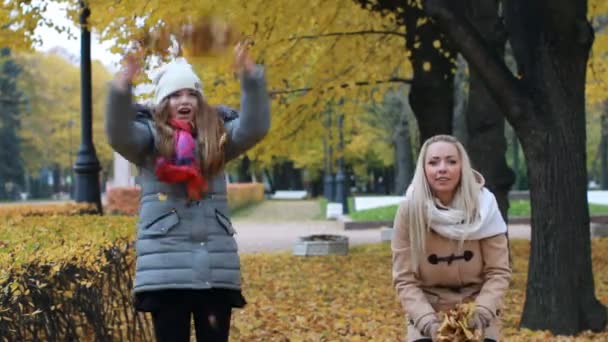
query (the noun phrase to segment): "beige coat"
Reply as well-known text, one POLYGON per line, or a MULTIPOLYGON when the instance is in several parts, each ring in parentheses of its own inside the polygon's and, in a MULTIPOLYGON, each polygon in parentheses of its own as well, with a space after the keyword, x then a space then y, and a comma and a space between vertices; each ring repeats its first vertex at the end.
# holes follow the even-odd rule
POLYGON ((500 314, 502 299, 508 288, 511 276, 509 257, 508 241, 506 233, 479 240, 465 240, 463 247, 459 250, 459 241, 448 239, 432 231, 427 236, 426 255, 421 259, 418 272, 414 271, 411 266, 410 244, 406 205, 404 201, 400 206, 394 222, 394 234, 392 242, 393 260, 393 281, 399 299, 408 316, 408 341, 424 338, 420 331, 426 324, 434 319, 437 312, 447 310, 459 303, 474 301, 481 310, 486 310, 493 320, 485 332, 485 337, 498 341, 500 333, 500 314))

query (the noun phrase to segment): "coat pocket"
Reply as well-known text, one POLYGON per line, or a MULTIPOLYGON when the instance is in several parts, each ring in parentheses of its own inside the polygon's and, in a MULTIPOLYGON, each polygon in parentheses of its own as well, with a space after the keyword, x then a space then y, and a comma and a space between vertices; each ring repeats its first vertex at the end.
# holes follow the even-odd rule
POLYGON ((229 218, 216 208, 215 211, 215 215, 217 220, 222 227, 228 234, 232 236, 232 235, 236 234, 236 231, 235 231, 229 218))
POLYGON ((156 236, 163 235, 167 234, 170 230, 178 224, 180 220, 176 210, 172 208, 172 210, 157 217, 148 222, 141 225, 141 231, 143 235, 150 236, 156 236))

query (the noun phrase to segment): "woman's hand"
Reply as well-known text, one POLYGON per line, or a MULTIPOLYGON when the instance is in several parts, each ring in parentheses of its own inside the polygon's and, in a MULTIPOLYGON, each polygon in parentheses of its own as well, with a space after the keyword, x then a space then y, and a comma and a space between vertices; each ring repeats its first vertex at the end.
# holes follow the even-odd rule
POLYGON ((437 341, 437 337, 438 331, 441 325, 439 318, 436 317, 436 318, 431 321, 424 326, 421 332, 424 336, 430 337, 433 341, 437 341))
POLYGON ((487 313, 480 308, 476 308, 473 315, 469 321, 469 329, 473 330, 477 330, 477 329, 481 330, 482 334, 482 336, 486 328, 490 325, 491 319, 491 318, 484 314, 487 313))
POLYGON ((235 63, 234 63, 236 75, 241 75, 244 73, 248 75, 253 71, 255 64, 249 54, 248 49, 249 40, 244 40, 246 41, 239 42, 234 49, 235 53, 235 63))
POLYGON ((428 336, 432 338, 431 339, 432 341, 436 341, 438 338, 438 331, 440 327, 440 323, 439 322, 435 322, 430 326, 428 336))

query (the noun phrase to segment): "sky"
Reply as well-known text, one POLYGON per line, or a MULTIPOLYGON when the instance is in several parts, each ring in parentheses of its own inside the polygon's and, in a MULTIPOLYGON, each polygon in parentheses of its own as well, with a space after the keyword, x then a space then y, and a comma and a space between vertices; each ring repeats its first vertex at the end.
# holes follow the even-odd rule
MULTIPOLYGON (((59 33, 53 29, 45 27, 38 27, 34 33, 42 38, 42 45, 34 47, 40 51, 47 51, 55 47, 60 47, 65 48, 71 55, 80 56, 80 31, 67 17, 64 6, 51 2, 49 3, 45 17, 53 19, 51 20, 61 26, 68 26, 77 38, 69 40, 67 32, 59 33)), ((91 58, 94 60, 100 60, 107 68, 113 72, 117 71, 119 66, 121 56, 110 53, 111 42, 99 43, 97 36, 94 32, 91 35, 91 58)))

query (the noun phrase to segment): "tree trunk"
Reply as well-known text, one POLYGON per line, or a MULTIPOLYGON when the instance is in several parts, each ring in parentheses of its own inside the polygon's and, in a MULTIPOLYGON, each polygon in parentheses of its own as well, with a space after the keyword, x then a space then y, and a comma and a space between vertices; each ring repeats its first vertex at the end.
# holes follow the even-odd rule
POLYGON ((239 164, 237 172, 238 176, 238 180, 236 181, 243 183, 251 182, 252 180, 251 174, 250 171, 250 164, 251 164, 250 160, 247 156, 243 156, 240 161, 239 164))
POLYGON ((532 218, 532 235, 526 298, 521 326, 532 329, 545 329, 557 334, 573 335, 588 329, 599 331, 605 328, 607 320, 607 310, 595 297, 591 258, 589 218, 586 190, 587 186, 585 112, 585 79, 588 54, 594 36, 587 20, 587 0, 559 0, 543 2, 524 0, 505 0, 505 20, 520 74, 519 79, 513 76, 503 61, 488 47, 473 26, 452 7, 459 5, 447 0, 425 0, 425 9, 439 21, 446 32, 459 47, 472 69, 477 71, 517 133, 526 156, 531 194, 532 218))
POLYGON ((523 145, 528 163, 528 174, 532 207, 532 242, 529 263, 527 291, 521 326, 533 329, 548 329, 555 333, 571 335, 587 329, 602 330, 606 323, 606 310, 595 298, 591 258, 588 206, 586 192, 580 190, 586 188, 587 174, 584 166, 586 162, 584 136, 573 133, 567 121, 572 120, 564 120, 555 131, 546 134, 544 149, 527 146, 530 142, 523 145))
POLYGON ((411 52, 410 59, 413 69, 413 77, 409 97, 409 102, 418 123, 421 145, 426 139, 438 134, 452 134, 452 129, 454 102, 454 85, 455 53, 452 47, 445 39, 438 26, 429 20, 423 24, 419 24, 421 19, 426 17, 425 13, 413 5, 406 9, 404 16, 407 37, 406 42, 407 49, 411 52), (435 47, 438 41, 441 48, 435 47))
MULTIPOLYGON (((468 136, 467 147, 473 166, 484 175, 487 187, 492 191, 496 198, 503 218, 508 221, 507 213, 509 206, 508 194, 514 182, 514 172, 507 166, 506 155, 507 145, 505 135, 504 117, 500 109, 489 93, 477 70, 471 68, 470 75, 469 96, 466 114, 466 124, 468 136)), ((506 38, 503 26, 498 16, 498 9, 499 5, 497 0, 469 0, 466 13, 473 26, 478 30, 489 48, 493 49, 499 56, 503 56, 506 38)))
POLYGON ((532 238, 526 297, 521 325, 533 329, 547 329, 560 334, 574 334, 587 329, 602 330, 606 325, 606 309, 595 297, 591 257, 589 216, 587 195, 585 100, 586 67, 593 34, 586 17, 587 0, 561 1, 549 4, 545 7, 535 6, 523 0, 505 2, 506 24, 513 38, 512 43, 515 55, 535 110, 533 114, 543 122, 538 124, 543 137, 539 140, 534 134, 519 134, 527 161, 532 210, 532 238), (529 31, 521 31, 521 27, 530 27, 529 31))
POLYGON ((454 92, 455 104, 453 112, 453 126, 452 135, 456 137, 465 147, 468 143, 468 137, 465 111, 468 106, 467 103, 469 95, 469 74, 467 64, 463 57, 460 54, 457 59, 457 69, 454 80, 454 92))
POLYGON ((512 153, 513 166, 512 170, 514 170, 515 174, 515 189, 519 190, 521 189, 521 185, 519 157, 519 142, 517 138, 516 132, 511 128, 510 133, 512 153))
POLYGON ((404 195, 407 187, 410 183, 413 176, 414 165, 410 135, 409 134, 409 130, 408 111, 404 105, 401 109, 400 118, 396 128, 393 139, 395 155, 395 186, 394 191, 396 195, 404 195))

